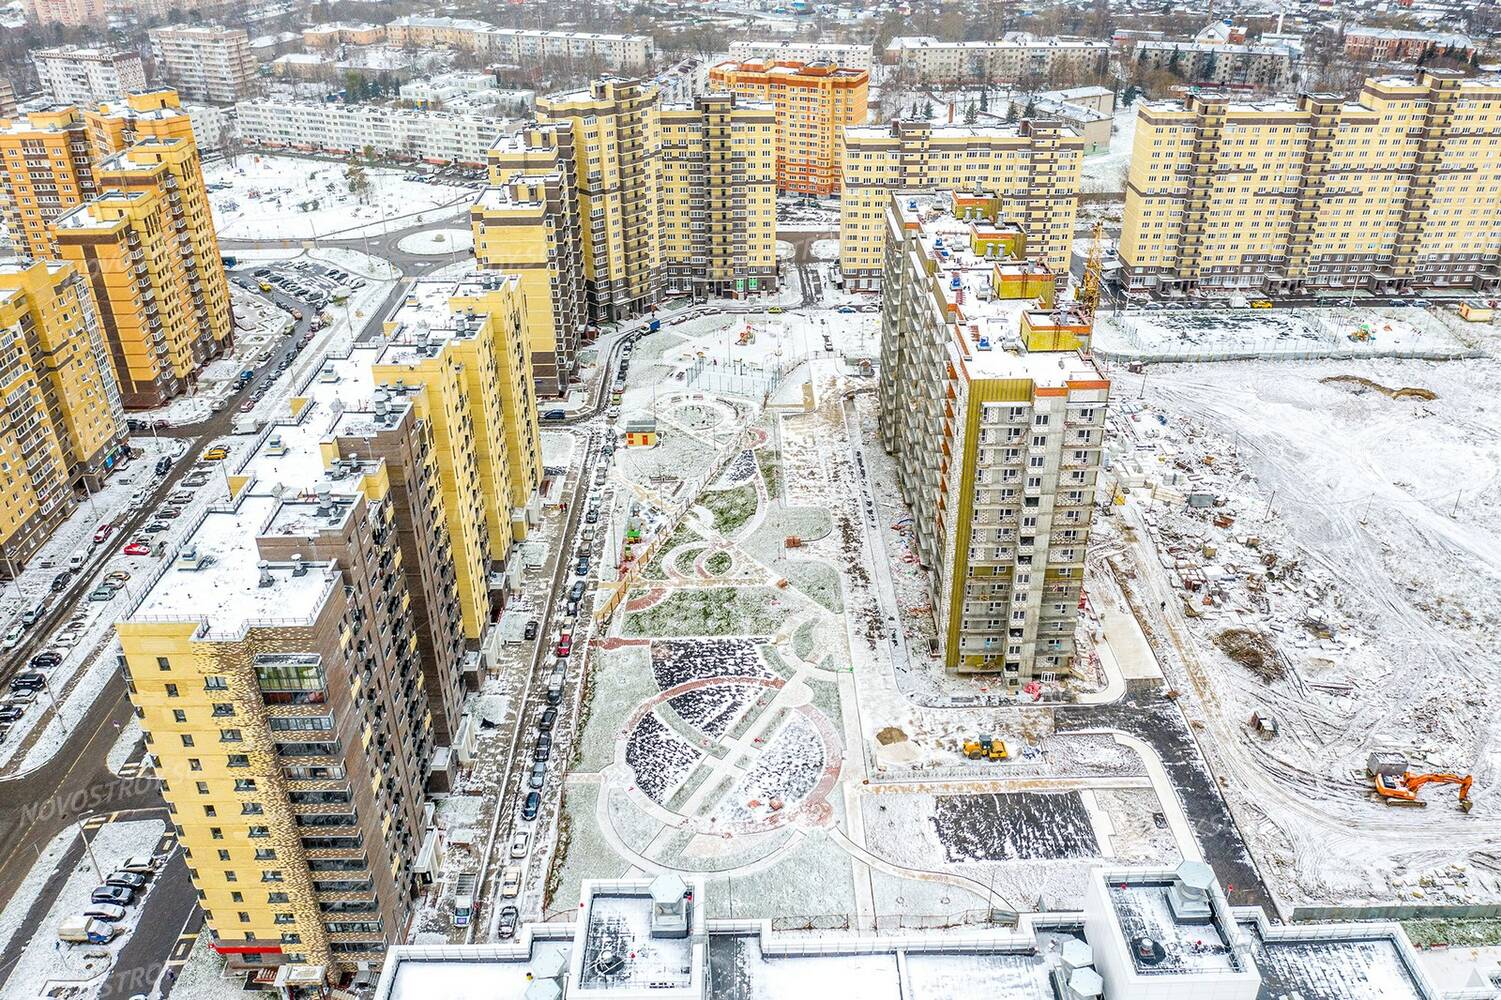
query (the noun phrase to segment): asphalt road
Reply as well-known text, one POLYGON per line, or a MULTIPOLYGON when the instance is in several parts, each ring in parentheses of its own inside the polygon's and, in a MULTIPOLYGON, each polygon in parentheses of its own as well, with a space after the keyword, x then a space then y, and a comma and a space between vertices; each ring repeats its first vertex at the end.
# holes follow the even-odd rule
MULTIPOLYGON (((90 816, 125 811, 163 809, 155 779, 123 779, 109 771, 106 758, 132 711, 123 679, 117 673, 111 677, 90 710, 50 761, 26 776, 0 780, 0 909, 6 905, 47 844, 63 829, 90 816)), ((81 602, 101 566, 151 518, 194 467, 196 458, 212 441, 228 433, 240 402, 267 379, 286 350, 281 348, 258 367, 253 381, 230 396, 223 410, 201 423, 167 432, 188 441, 187 452, 159 482, 135 513, 118 522, 109 543, 98 547, 87 569, 78 574, 39 627, 34 627, 19 655, 7 661, 0 683, 16 672, 81 602)), ((169 926, 174 932, 190 922, 197 911, 190 885, 187 894, 153 891, 145 904, 150 913, 142 914, 143 943, 128 942, 111 976, 123 982, 144 975, 153 964, 159 973, 165 951, 149 950, 157 930, 169 926)), ((83 847, 77 840, 29 915, 26 925, 33 925, 47 912, 66 876, 74 869, 83 847)), ((307 305, 279 297, 277 301, 304 309, 305 319, 295 323, 286 343, 305 334, 313 312, 307 305)), ((24 939, 0 952, 0 983, 9 975, 24 939)))

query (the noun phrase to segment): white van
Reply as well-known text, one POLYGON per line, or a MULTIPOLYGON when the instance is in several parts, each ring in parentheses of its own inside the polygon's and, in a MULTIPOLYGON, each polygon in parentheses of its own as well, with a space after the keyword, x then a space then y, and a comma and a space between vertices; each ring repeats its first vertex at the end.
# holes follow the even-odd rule
POLYGON ((519 893, 522 877, 522 869, 517 866, 506 866, 503 871, 501 891, 502 898, 515 898, 519 893))
POLYGON ((68 563, 69 570, 76 572, 84 567, 88 561, 88 554, 82 551, 78 551, 69 556, 68 563))
POLYGON ((72 943, 104 944, 109 942, 121 929, 111 924, 95 919, 79 916, 64 921, 59 928, 58 937, 61 941, 72 943))

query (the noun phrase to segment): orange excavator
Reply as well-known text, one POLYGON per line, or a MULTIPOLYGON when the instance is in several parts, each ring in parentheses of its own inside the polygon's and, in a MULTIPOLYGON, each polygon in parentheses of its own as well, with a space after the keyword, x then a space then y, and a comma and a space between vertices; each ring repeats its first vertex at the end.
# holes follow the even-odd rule
POLYGON ((1375 790, 1389 806, 1404 806, 1423 807, 1427 804, 1418 798, 1418 793, 1427 783, 1458 784, 1458 803, 1465 812, 1469 812, 1473 804, 1469 794, 1473 783, 1473 776, 1445 772, 1425 773, 1414 773, 1408 770, 1406 759, 1398 754, 1377 753, 1369 756, 1367 769, 1375 790))

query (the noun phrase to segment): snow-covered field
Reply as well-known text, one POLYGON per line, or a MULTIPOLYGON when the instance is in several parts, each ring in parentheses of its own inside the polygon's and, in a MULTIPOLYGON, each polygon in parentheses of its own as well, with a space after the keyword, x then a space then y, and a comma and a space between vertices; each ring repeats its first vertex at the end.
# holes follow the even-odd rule
POLYGON ((272 154, 241 154, 232 165, 227 159, 205 164, 205 181, 209 188, 216 228, 221 239, 270 240, 297 240, 336 235, 350 237, 394 231, 462 213, 475 196, 474 189, 407 180, 399 170, 362 166, 368 189, 357 193, 352 190, 346 164, 327 160, 272 154))
POLYGON ((1105 314, 1095 329, 1094 348, 1101 356, 1112 359, 1172 360, 1185 361, 1231 358, 1420 356, 1427 357, 1459 357, 1471 352, 1474 329, 1464 329, 1458 319, 1423 308, 1357 305, 1335 308, 1133 310, 1105 314))
POLYGON ((1492 673, 1501 594, 1501 454, 1494 401, 1501 389, 1501 366, 1489 359, 1445 363, 1403 362, 1239 363, 1162 369, 1117 404, 1114 469, 1133 488, 1124 518, 1104 519, 1102 542, 1124 522, 1148 545, 1140 570, 1149 612, 1166 600, 1167 621, 1153 624, 1174 641, 1165 664, 1170 682, 1193 696, 1180 702, 1206 731, 1212 759, 1264 875, 1283 899, 1307 903, 1501 901, 1501 882, 1491 861, 1501 850, 1498 800, 1492 790, 1501 776, 1501 704, 1492 673), (1420 792, 1427 809, 1388 809, 1370 792, 1366 756, 1377 749, 1403 752, 1415 771, 1448 770, 1476 776, 1473 812, 1459 811, 1453 786, 1433 785, 1420 792), (1246 725, 1253 711, 1277 719, 1278 736, 1260 737, 1246 725), (1194 510, 1183 500, 1190 492, 1212 496, 1212 507, 1194 510))

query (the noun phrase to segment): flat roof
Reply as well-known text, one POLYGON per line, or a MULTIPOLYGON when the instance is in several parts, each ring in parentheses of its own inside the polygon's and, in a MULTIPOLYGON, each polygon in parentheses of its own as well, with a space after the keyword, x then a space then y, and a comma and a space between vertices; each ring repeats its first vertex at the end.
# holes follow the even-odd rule
POLYGON ((1122 882, 1107 884, 1107 891, 1137 973, 1141 975, 1228 972, 1239 971, 1228 941, 1214 921, 1180 921, 1174 914, 1168 900, 1171 883, 1122 882), (1145 937, 1161 947, 1161 956, 1146 957, 1135 944, 1145 937))
POLYGON ((283 501, 271 495, 246 495, 236 507, 210 510, 184 543, 181 550, 150 587, 126 621, 155 620, 204 621, 210 634, 240 635, 249 625, 312 619, 331 587, 329 564, 314 564, 299 576, 290 565, 276 564, 267 569, 270 586, 258 586, 260 554, 254 539, 274 518, 283 501), (180 555, 190 549, 197 555, 197 563, 187 563, 180 555))
POLYGON ((580 990, 640 989, 688 986, 692 978, 692 937, 652 937, 651 932, 652 898, 648 895, 598 893, 590 896, 585 935, 580 990), (607 974, 601 970, 600 958, 610 953, 622 962, 617 972, 607 974))

